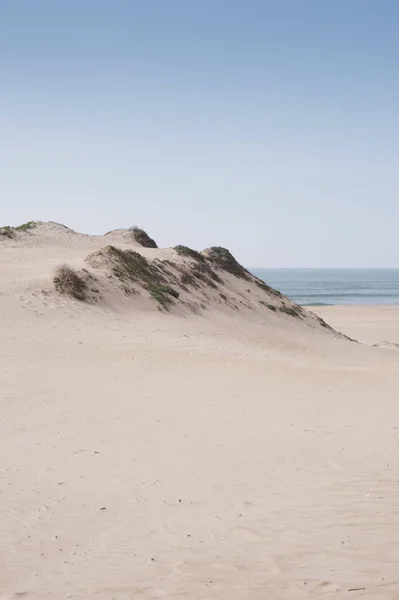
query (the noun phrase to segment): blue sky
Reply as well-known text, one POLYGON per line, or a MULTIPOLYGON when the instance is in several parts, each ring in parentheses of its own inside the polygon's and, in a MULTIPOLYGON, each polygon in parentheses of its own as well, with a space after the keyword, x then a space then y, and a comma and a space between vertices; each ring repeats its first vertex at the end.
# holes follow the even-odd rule
POLYGON ((187 244, 199 249, 215 244, 227 246, 248 266, 330 267, 335 266, 399 266, 399 3, 395 0, 200 0, 125 0, 0 0, 0 219, 3 224, 15 224, 32 219, 58 221, 83 232, 98 233, 138 223, 163 245, 187 244))

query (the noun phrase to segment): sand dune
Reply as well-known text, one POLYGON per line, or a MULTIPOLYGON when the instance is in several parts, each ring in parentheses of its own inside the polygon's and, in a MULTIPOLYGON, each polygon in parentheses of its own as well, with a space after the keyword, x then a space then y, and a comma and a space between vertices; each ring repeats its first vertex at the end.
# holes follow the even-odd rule
MULTIPOLYGON (((298 312, 294 304, 250 278, 237 276, 205 254, 203 271, 191 281, 198 259, 167 249, 142 247, 126 229, 99 236, 85 236, 50 222, 0 237, 1 428, 0 433, 1 507, 0 530, 0 598, 114 599, 142 598, 241 599, 328 597, 389 599, 399 595, 397 571, 397 441, 399 422, 399 364, 396 350, 355 343, 329 329, 307 310, 298 312), (180 294, 164 306, 151 293, 148 277, 115 276, 115 254, 108 248, 139 253, 158 286, 170 286, 180 294), (95 288, 81 301, 54 289, 53 275, 61 264, 67 264, 83 277, 96 278, 95 288), (212 279, 210 268, 220 280, 212 279)), ((399 341, 391 332, 389 313, 375 309, 371 329, 362 311, 341 309, 339 314, 324 309, 318 313, 340 331, 370 343, 399 341)))

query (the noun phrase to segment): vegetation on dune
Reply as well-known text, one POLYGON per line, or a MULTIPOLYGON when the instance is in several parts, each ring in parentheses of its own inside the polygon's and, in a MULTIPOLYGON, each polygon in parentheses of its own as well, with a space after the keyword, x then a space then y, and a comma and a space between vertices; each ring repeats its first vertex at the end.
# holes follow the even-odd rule
POLYGON ((196 263, 193 267, 191 271, 192 276, 197 280, 212 288, 217 288, 217 284, 223 284, 223 281, 216 271, 213 270, 211 265, 206 261, 202 263, 196 263))
POLYGON ((304 312, 302 308, 298 305, 292 304, 294 305, 288 305, 284 303, 279 306, 278 310, 293 317, 304 317, 304 312))
POLYGON ((137 283, 141 285, 148 290, 152 298, 159 303, 162 308, 167 309, 174 303, 174 299, 179 298, 179 292, 169 285, 159 266, 150 262, 141 254, 132 250, 123 250, 113 246, 107 246, 107 247, 89 256, 87 260, 95 266, 98 258, 104 258, 110 265, 113 275, 123 283, 123 288, 126 292, 128 284, 137 283))
POLYGON ((16 227, 6 226, 0 227, 0 236, 6 237, 10 239, 16 238, 15 237, 15 235, 17 231, 24 232, 28 231, 33 228, 37 226, 37 222, 33 221, 31 221, 20 225, 16 227))
POLYGON ((261 300, 260 299, 260 304, 273 311, 274 312, 278 311, 277 310, 277 307, 275 305, 265 302, 267 301, 261 300))
POLYGON ((134 226, 129 229, 132 233, 135 240, 138 243, 143 247, 148 248, 154 248, 154 249, 158 248, 156 242, 142 229, 138 227, 134 226))
POLYGON ((37 226, 37 222, 35 221, 30 221, 16 227, 15 229, 18 231, 27 231, 36 227, 37 226))
POLYGON ((4 227, 0 227, 0 236, 10 239, 13 239, 15 236, 15 229, 9 226, 2 226, 4 227))
POLYGON ((77 271, 68 265, 64 264, 57 268, 53 280, 55 288, 59 293, 68 295, 78 300, 83 301, 87 299, 88 286, 87 283, 77 271))
POLYGON ((207 258, 213 263, 221 269, 239 278, 250 280, 251 276, 249 272, 241 265, 237 261, 228 249, 221 247, 211 247, 205 251, 207 258))
MULTIPOLYGON (((316 318, 319 324, 323 327, 331 331, 334 331, 332 327, 325 322, 321 317, 317 316, 316 317, 316 318)), ((356 341, 347 336, 343 336, 345 337, 351 341, 356 341)))
POLYGON ((181 284, 180 271, 177 265, 171 261, 165 260, 156 259, 152 262, 152 266, 156 268, 161 276, 169 282, 169 284, 180 286, 181 284))
POLYGON ((218 274, 212 267, 213 266, 205 258, 203 261, 199 260, 191 263, 181 264, 178 263, 174 265, 175 269, 180 273, 180 287, 191 286, 197 289, 201 286, 204 286, 212 288, 217 288, 217 283, 222 284, 223 281, 218 274))
POLYGON ((181 256, 188 257, 200 262, 204 262, 205 261, 205 257, 199 252, 188 247, 183 245, 178 245, 173 249, 181 256))
POLYGON ((190 285, 194 287, 198 287, 198 283, 195 278, 191 273, 187 272, 182 272, 181 275, 181 283, 185 286, 186 286, 190 285))
POLYGON ((129 281, 134 282, 145 281, 147 282, 151 280, 153 276, 153 269, 147 259, 139 253, 132 250, 123 250, 114 246, 107 246, 107 247, 99 251, 99 253, 110 259, 113 273, 116 277, 122 281, 129 281))
POLYGON ((160 304, 163 308, 167 310, 174 302, 173 298, 179 298, 179 292, 175 290, 175 289, 168 285, 164 285, 152 282, 147 283, 147 288, 152 298, 160 304))
POLYGON ((168 285, 164 285, 163 287, 162 285, 163 291, 164 293, 168 294, 173 297, 177 299, 178 299, 180 295, 178 291, 173 288, 172 286, 168 285))
POLYGON ((256 277, 253 278, 253 279, 256 285, 265 292, 270 295, 281 298, 284 296, 279 291, 266 284, 265 282, 261 280, 256 277))

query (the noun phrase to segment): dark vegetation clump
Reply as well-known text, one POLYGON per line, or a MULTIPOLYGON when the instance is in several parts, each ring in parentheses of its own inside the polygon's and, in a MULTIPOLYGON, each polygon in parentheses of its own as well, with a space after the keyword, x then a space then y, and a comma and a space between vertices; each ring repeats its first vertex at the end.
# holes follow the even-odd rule
POLYGON ((78 300, 83 301, 87 299, 88 286, 86 282, 79 274, 76 270, 67 265, 58 266, 53 280, 55 288, 59 293, 68 295, 78 300))
POLYGON ((181 285, 181 280, 178 274, 174 273, 171 269, 177 270, 179 273, 179 270, 175 264, 172 261, 155 259, 152 264, 153 267, 158 270, 161 275, 166 277, 169 283, 179 286, 181 285), (172 268, 167 268, 167 266, 172 268))
POLYGON ((149 248, 154 248, 154 249, 158 248, 157 244, 156 243, 144 230, 135 226, 130 228, 130 232, 131 231, 136 242, 138 242, 142 247, 149 248))
POLYGON ((276 312, 277 311, 277 307, 275 305, 265 302, 267 301, 260 300, 260 304, 261 304, 274 312, 276 312))
POLYGON ((24 232, 34 228, 37 226, 37 222, 33 221, 29 221, 16 227, 15 229, 18 231, 24 231, 24 232))
POLYGON ((152 282, 147 283, 147 288, 152 298, 160 304, 162 308, 168 310, 170 306, 174 303, 173 298, 179 298, 179 292, 170 286, 152 282))
POLYGON ((282 297, 282 293, 268 285, 263 281, 255 277, 254 279, 255 283, 260 289, 269 294, 273 296, 281 298, 282 297))
POLYGON ((181 275, 181 283, 185 286, 186 286, 190 285, 194 287, 198 287, 198 283, 195 278, 191 273, 187 272, 182 272, 181 275))
POLYGON ((221 269, 226 271, 234 275, 239 278, 250 280, 252 277, 248 271, 241 265, 238 262, 230 252, 230 251, 225 248, 221 247, 212 247, 205 251, 208 259, 214 264, 221 269))
MULTIPOLYGON (((321 317, 318 316, 316 317, 319 324, 323 327, 331 331, 333 331, 332 327, 325 322, 321 317)), ((350 339, 352 338, 347 338, 350 339)), ((346 335, 345 337, 347 337, 346 335)), ((352 339, 351 341, 353 341, 352 339)))
POLYGON ((321 326, 329 331, 339 335, 341 337, 351 342, 358 343, 357 340, 354 339, 350 337, 335 330, 320 317, 317 314, 316 316, 313 312, 313 316, 315 316, 318 323, 321 326))
POLYGON ((199 252, 188 247, 183 245, 179 245, 174 248, 177 253, 181 256, 188 257, 200 262, 204 262, 205 261, 205 257, 199 252))
POLYGON ((191 286, 197 289, 201 286, 206 286, 215 289, 217 288, 217 284, 223 284, 223 281, 213 267, 214 265, 204 257, 198 253, 201 259, 195 259, 194 262, 187 264, 175 264, 174 268, 180 272, 180 281, 182 286, 191 286))
POLYGON ((164 285, 162 286, 164 294, 168 294, 173 297, 177 299, 178 299, 180 295, 178 291, 173 288, 172 286, 168 285, 164 285))
POLYGON ((197 262, 193 267, 191 271, 191 275, 198 281, 214 289, 217 289, 217 284, 221 284, 224 282, 219 275, 213 270, 211 265, 206 261, 202 262, 197 262))
POLYGON ((0 236, 4 238, 12 239, 15 238, 15 229, 9 226, 2 226, 4 227, 0 227, 0 236))
POLYGON ((6 237, 10 239, 11 239, 15 238, 15 234, 17 231, 24 232, 28 231, 33 228, 37 226, 37 222, 33 221, 31 221, 20 225, 16 227, 6 226, 0 227, 0 236, 6 237))
POLYGON ((289 315, 289 316, 296 317, 304 317, 304 313, 303 308, 297 305, 288 305, 284 303, 279 306, 279 311, 289 315))

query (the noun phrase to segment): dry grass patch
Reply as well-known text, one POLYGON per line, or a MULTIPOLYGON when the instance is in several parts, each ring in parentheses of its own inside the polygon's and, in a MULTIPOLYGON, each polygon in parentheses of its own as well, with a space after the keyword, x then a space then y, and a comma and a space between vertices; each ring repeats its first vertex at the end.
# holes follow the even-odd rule
POLYGON ((53 280, 55 288, 60 294, 67 295, 81 301, 87 300, 88 289, 88 285, 84 278, 74 269, 68 265, 64 264, 57 268, 53 280))

